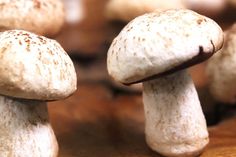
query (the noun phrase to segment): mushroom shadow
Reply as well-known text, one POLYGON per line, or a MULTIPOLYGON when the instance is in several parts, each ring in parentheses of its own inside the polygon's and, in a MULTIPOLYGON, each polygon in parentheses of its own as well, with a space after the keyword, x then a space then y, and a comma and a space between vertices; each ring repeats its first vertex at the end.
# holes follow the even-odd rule
POLYGON ((115 118, 108 119, 104 118, 100 118, 93 122, 75 122, 69 132, 57 135, 60 147, 60 152, 59 157, 70 157, 74 156, 93 157, 137 157, 137 156, 144 157, 162 157, 156 153, 151 151, 146 144, 145 140, 144 131, 136 128, 139 124, 131 120, 121 121, 115 118))

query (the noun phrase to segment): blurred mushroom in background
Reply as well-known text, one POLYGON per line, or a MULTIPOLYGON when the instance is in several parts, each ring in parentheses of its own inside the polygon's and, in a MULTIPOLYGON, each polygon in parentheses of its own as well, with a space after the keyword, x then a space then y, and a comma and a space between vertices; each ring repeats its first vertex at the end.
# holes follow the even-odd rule
POLYGON ((107 0, 64 0, 66 16, 66 23, 61 33, 56 38, 62 45, 68 53, 81 57, 88 58, 94 58, 106 52, 104 44, 108 36, 108 31, 111 29, 106 22, 103 12, 107 0))
POLYGON ((79 23, 82 19, 83 21, 83 19, 85 15, 84 11, 83 0, 63 0, 63 1, 65 8, 66 17, 65 20, 66 18, 66 23, 70 24, 74 24, 79 23))
POLYGON ((124 0, 110 0, 107 5, 105 13, 107 18, 111 20, 119 20, 128 22, 129 21, 140 15, 157 10, 161 11, 163 10, 174 9, 187 8, 195 11, 206 16, 213 17, 219 16, 224 11, 227 5, 227 0, 169 0, 165 1, 161 0, 128 0, 130 1, 124 0))
POLYGON ((236 102, 236 70, 235 72, 236 66, 236 24, 234 24, 230 29, 225 32, 225 43, 222 49, 209 60, 206 68, 206 72, 208 77, 209 88, 211 93, 215 99, 221 102, 228 104, 235 104, 236 102))
POLYGON ((235 9, 236 5, 236 0, 226 0, 230 6, 234 7, 235 9))
POLYGON ((63 3, 59 0, 36 0, 32 1, 26 0, 12 0, 10 1, 0 0, 0 31, 2 31, 14 29, 20 29, 36 33, 37 34, 47 36, 51 36, 49 37, 56 35, 60 30, 64 23, 64 16, 65 16, 63 3))
POLYGON ((106 7, 105 14, 108 19, 113 20, 120 20, 128 22, 129 21, 140 15, 151 12, 155 10, 159 10, 160 11, 170 9, 179 8, 185 8, 184 4, 183 4, 182 0, 110 0, 107 5, 106 7))
POLYGON ((184 0, 185 5, 187 8, 195 11, 206 16, 213 17, 220 16, 218 15, 222 14, 224 10, 225 11, 227 4, 227 0, 184 0))

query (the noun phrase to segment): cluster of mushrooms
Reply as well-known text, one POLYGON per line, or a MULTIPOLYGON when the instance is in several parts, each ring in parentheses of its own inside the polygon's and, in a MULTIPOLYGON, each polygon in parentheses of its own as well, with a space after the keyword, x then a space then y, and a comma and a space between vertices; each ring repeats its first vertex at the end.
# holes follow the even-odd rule
POLYGON ((1 19, 0 24, 0 110, 0 157, 56 157, 58 154, 58 146, 57 141, 49 121, 47 106, 47 101, 60 100, 68 97, 77 89, 77 78, 74 66, 71 59, 58 42, 43 36, 52 36, 56 35, 63 25, 65 13, 64 14, 63 3, 59 0, 10 0, 6 1, 0 0, 0 15, 1 19))
MULTIPOLYGON (((130 21, 113 41, 108 51, 107 58, 107 67, 109 75, 115 80, 127 85, 143 82, 143 99, 145 115, 145 128, 146 140, 151 149, 165 156, 176 157, 191 157, 199 155, 209 142, 209 137, 206 122, 197 93, 192 80, 186 69, 208 59, 212 56, 207 67, 207 73, 210 81, 210 90, 217 100, 232 104, 236 102, 236 86, 234 82, 236 78, 236 72, 230 70, 236 67, 236 54, 236 25, 232 26, 225 34, 225 44, 224 40, 224 34, 221 28, 215 21, 192 10, 198 10, 200 4, 204 1, 204 7, 211 7, 209 14, 216 14, 224 9, 226 4, 226 0, 216 0, 213 5, 207 1, 181 0, 172 0, 168 4, 164 1, 140 0, 135 1, 119 0, 110 0, 107 6, 106 17, 130 21), (161 6, 162 9, 154 10, 161 6), (214 55, 218 50, 222 51, 214 55)), ((0 30, 0 111, 1 115, 0 122, 0 157, 56 157, 58 153, 58 145, 49 120, 46 102, 66 98, 76 91, 77 85, 76 73, 71 59, 61 46, 54 40, 44 37, 56 35, 62 27, 65 15, 62 2, 58 0, 18 0, 4 1, 0 0, 1 15, 0 30)), ((236 3, 232 0, 231 4, 236 3)))

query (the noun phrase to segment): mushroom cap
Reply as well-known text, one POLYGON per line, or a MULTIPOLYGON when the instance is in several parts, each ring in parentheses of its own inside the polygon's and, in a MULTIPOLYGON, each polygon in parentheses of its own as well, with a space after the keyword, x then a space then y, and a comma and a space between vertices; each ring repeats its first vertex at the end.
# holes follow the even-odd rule
POLYGON ((236 70, 235 72, 236 66, 236 24, 234 24, 230 29, 225 32, 225 43, 222 49, 210 59, 209 60, 206 67, 206 71, 208 78, 210 92, 216 100, 226 103, 230 103, 231 104, 236 103, 236 86, 235 82, 236 78, 236 70))
POLYGON ((219 25, 211 19, 189 10, 183 9, 178 10, 170 10, 162 12, 155 12, 143 15, 136 18, 127 25, 124 28, 120 33, 113 41, 108 51, 107 62, 108 73, 115 79, 125 84, 129 84, 139 82, 185 68, 200 62, 210 57, 215 52, 221 48, 223 44, 223 32, 219 25))
POLYGON ((42 35, 52 36, 58 33, 64 22, 64 16, 65 16, 63 4, 60 0, 0 0, 0 31, 3 31, 13 29, 21 29, 36 33, 42 35))
POLYGON ((169 0, 165 1, 161 0, 110 0, 107 5, 106 8, 106 12, 105 12, 108 19, 114 20, 118 20, 129 21, 133 19, 138 16, 143 15, 141 14, 152 12, 156 10, 160 10, 158 11, 170 9, 185 8, 184 4, 182 1, 184 0, 169 0))
POLYGON ((53 40, 24 31, 18 30, 11 30, 0 33, 0 94, 18 98, 42 100, 55 100, 62 99, 69 96, 76 90, 77 86, 77 78, 74 66, 70 58, 60 45, 60 44, 53 40))

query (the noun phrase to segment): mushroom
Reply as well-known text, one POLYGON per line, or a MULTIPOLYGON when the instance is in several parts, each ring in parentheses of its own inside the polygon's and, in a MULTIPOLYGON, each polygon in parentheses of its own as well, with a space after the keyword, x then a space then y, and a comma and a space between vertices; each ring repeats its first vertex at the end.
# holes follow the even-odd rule
POLYGON ((56 139, 48 118, 48 114, 46 101, 58 100, 70 96, 77 88, 77 81, 75 70, 72 61, 64 50, 56 41, 24 31, 18 30, 11 30, 0 33, 0 105, 0 157, 56 157, 58 152, 58 147, 56 139))
POLYGON ((187 8, 195 11, 201 14, 203 14, 207 16, 214 17, 215 17, 221 14, 226 8, 227 4, 227 0, 213 0, 215 1, 209 0, 184 0, 185 4, 187 8))
POLYGON ((236 78, 236 73, 234 70, 236 67, 236 24, 234 24, 230 29, 226 31, 225 36, 225 43, 223 47, 218 54, 214 55, 208 62, 207 64, 206 71, 208 79, 210 92, 216 100, 228 104, 235 104, 236 102, 236 86, 235 82, 236 78))
POLYGON ((82 0, 63 0, 63 2, 65 6, 66 18, 65 16, 66 20, 66 24, 67 22, 70 26, 71 25, 77 24, 85 18, 85 14, 84 1, 82 0))
POLYGON ((108 19, 115 20, 129 21, 140 15, 144 14, 145 13, 151 12, 157 9, 160 11, 160 10, 164 10, 178 8, 184 8, 184 3, 183 5, 182 0, 170 0, 166 1, 160 0, 110 0, 107 5, 106 8, 105 13, 108 19))
POLYGON ((59 0, 4 0, 0 0, 0 31, 3 31, 13 29, 21 29, 36 33, 42 35, 52 36, 58 33, 62 26, 64 22, 64 16, 65 16, 63 3, 59 0))
POLYGON ((192 81, 185 68, 207 59, 223 46, 223 33, 221 28, 212 20, 190 10, 181 9, 179 10, 171 10, 160 12, 155 12, 143 15, 136 18, 126 25, 117 37, 113 41, 108 51, 107 62, 108 73, 116 80, 124 84, 131 84, 145 81, 143 84, 143 99, 146 125, 145 128, 146 140, 151 149, 163 155, 179 157, 188 156, 195 156, 200 154, 209 141, 206 123, 200 104, 196 90, 192 81))

